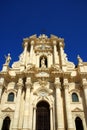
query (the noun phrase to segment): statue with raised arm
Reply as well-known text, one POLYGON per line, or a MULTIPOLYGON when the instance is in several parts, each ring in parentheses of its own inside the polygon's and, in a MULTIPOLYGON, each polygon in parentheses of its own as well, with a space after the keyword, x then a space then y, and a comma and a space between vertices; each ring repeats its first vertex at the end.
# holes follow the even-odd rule
POLYGON ((84 61, 82 59, 79 55, 77 56, 78 62, 80 64, 84 61))
POLYGON ((5 62, 6 65, 9 65, 11 59, 10 54, 9 52, 7 57, 6 55, 5 57, 6 61, 5 62))
POLYGON ((45 58, 43 57, 41 61, 41 68, 46 68, 45 62, 45 58))

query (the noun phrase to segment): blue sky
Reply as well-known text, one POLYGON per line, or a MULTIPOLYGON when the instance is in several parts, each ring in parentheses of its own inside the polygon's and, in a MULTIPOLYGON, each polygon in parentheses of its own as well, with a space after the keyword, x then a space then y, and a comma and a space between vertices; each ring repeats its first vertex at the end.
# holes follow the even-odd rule
POLYGON ((44 33, 49 36, 52 34, 56 35, 65 39, 65 52, 67 53, 69 61, 71 61, 77 64, 77 55, 79 54, 83 61, 87 61, 87 0, 42 0, 44 1, 38 0, 0 0, 0 70, 5 61, 4 55, 6 55, 10 53, 12 58, 11 63, 18 60, 18 57, 23 50, 22 47, 22 42, 23 38, 28 37, 34 34, 40 35, 40 34, 44 33))

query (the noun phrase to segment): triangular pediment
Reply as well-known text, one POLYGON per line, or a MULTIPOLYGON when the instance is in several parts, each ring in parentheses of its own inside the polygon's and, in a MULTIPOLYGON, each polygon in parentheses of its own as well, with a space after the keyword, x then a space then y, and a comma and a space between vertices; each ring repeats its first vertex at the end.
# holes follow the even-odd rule
POLYGON ((75 108, 75 109, 71 111, 73 112, 83 112, 83 110, 79 108, 75 108))
POLYGON ((14 110, 9 107, 6 108, 1 111, 6 112, 13 112, 14 110))

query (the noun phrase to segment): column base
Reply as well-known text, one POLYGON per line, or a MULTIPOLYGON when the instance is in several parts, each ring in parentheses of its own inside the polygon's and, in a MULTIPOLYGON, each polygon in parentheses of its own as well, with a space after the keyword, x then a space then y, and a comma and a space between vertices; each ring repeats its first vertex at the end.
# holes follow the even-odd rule
POLYGON ((58 128, 58 130, 66 130, 63 128, 58 128))
POLYGON ((76 130, 73 128, 69 128, 66 130, 76 130))
MULTIPOLYGON (((59 128, 56 130, 65 130, 65 128, 59 128)), ((74 128, 69 128, 66 130, 74 130, 74 128)))
POLYGON ((31 130, 28 128, 24 128, 21 130, 31 130))

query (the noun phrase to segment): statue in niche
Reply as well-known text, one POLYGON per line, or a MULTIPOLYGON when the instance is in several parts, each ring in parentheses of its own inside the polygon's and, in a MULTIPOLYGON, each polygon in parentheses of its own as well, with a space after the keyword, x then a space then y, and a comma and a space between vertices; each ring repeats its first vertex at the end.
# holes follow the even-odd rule
POLYGON ((5 62, 6 65, 9 65, 11 59, 10 54, 9 52, 7 57, 6 55, 5 57, 6 61, 5 62))
POLYGON ((45 62, 45 58, 43 57, 41 60, 41 68, 46 68, 45 62))

